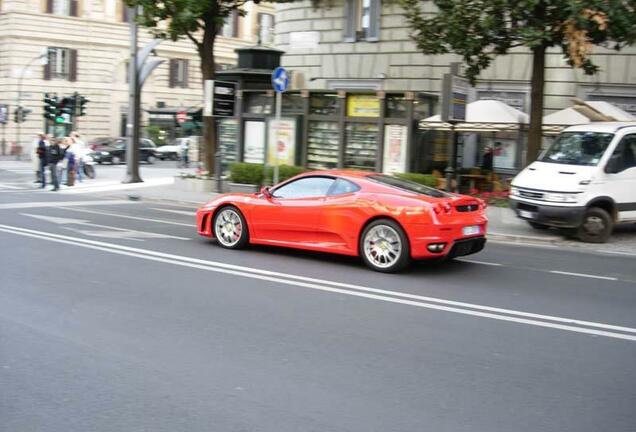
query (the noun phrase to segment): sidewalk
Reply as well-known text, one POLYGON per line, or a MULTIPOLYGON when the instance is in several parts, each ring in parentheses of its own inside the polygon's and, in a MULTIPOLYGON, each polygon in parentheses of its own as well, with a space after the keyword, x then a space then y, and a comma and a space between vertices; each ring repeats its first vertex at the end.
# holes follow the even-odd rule
MULTIPOLYGON (((570 247, 584 250, 617 254, 636 255, 636 224, 629 224, 618 226, 609 242, 605 244, 589 244, 564 236, 562 232, 556 229, 540 230, 533 229, 528 223, 516 217, 513 211, 508 208, 494 207, 488 207, 487 212, 489 220, 488 236, 490 241, 501 242, 512 244, 530 244, 559 247, 570 247)), ((218 194, 212 193, 185 191, 173 184, 159 186, 104 193, 105 196, 144 201, 164 201, 180 203, 195 208, 206 202, 218 194)))

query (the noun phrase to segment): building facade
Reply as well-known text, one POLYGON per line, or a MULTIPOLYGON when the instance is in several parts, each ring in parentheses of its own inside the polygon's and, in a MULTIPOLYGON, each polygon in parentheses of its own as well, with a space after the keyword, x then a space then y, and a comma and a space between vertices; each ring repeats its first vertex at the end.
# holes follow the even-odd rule
MULTIPOLYGON (((127 13, 123 0, 0 0, 0 105, 8 105, 9 121, 0 132, 4 132, 7 154, 15 141, 23 147, 22 153, 27 154, 36 133, 43 131, 46 126, 43 114, 45 93, 57 93, 58 97, 69 96, 76 91, 90 100, 86 107, 86 116, 79 118, 76 126, 85 137, 121 136, 124 132, 128 107, 127 66, 130 54, 129 48, 130 34, 127 13), (12 114, 19 101, 23 107, 32 111, 21 125, 19 135, 12 114), (37 58, 46 52, 47 65, 37 58)), ((142 112, 147 123, 149 110, 156 108, 200 108, 202 104, 202 87, 198 56, 191 42, 185 38, 176 42, 164 41, 155 50, 157 57, 166 60, 153 73, 144 86, 142 97, 142 112)), ((258 39, 272 43, 273 9, 265 4, 255 5, 250 3, 245 6, 247 14, 243 17, 236 14, 229 19, 217 39, 215 52, 217 64, 221 67, 231 67, 236 61, 235 48, 254 44, 258 39)), ((140 48, 151 40, 151 35, 142 29, 139 40, 140 48)))
MULTIPOLYGON (((398 136, 408 133, 408 142, 402 159, 408 161, 402 169, 420 171, 443 166, 447 158, 444 134, 427 133, 414 126, 408 131, 400 131, 395 127, 385 129, 393 124, 389 110, 402 106, 401 116, 409 112, 414 114, 406 119, 408 124, 421 118, 417 115, 419 98, 432 95, 439 97, 443 75, 449 72, 451 63, 462 61, 455 55, 422 55, 409 37, 409 31, 399 4, 378 0, 334 0, 331 5, 314 9, 310 1, 277 4, 275 47, 286 52, 281 63, 293 72, 296 89, 328 92, 341 98, 345 131, 338 140, 332 139, 343 156, 360 146, 350 140, 364 140, 365 151, 386 155, 387 134, 398 136), (364 113, 360 104, 375 108, 364 113), (393 102, 386 95, 393 95, 393 102)), ((546 61, 545 115, 570 106, 572 98, 609 101, 636 116, 636 46, 618 52, 602 48, 595 49, 594 62, 602 68, 596 75, 588 76, 569 66, 558 51, 549 51, 546 61)), ((527 113, 530 107, 530 88, 531 56, 527 50, 515 49, 509 55, 497 57, 490 68, 482 73, 477 84, 471 91, 470 99, 496 99, 527 113)), ((523 162, 523 140, 516 137, 493 135, 476 141, 475 137, 466 137, 467 144, 472 148, 474 155, 466 154, 464 166, 479 165, 479 147, 505 144, 515 154, 498 160, 507 169, 517 169, 523 162)), ((424 12, 435 13, 432 2, 424 1, 424 12)), ((384 169, 381 157, 377 157, 376 169, 384 169)), ((346 160, 341 158, 338 164, 346 166, 346 160)), ((435 106, 433 114, 439 112, 439 107, 435 106)))

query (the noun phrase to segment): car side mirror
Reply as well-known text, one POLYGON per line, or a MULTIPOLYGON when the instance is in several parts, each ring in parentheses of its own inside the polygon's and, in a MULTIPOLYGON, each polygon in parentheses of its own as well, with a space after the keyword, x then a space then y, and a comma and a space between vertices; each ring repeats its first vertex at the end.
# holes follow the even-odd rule
POLYGON ((269 199, 272 198, 272 194, 269 187, 263 187, 260 189, 260 193, 265 197, 269 199))
POLYGON ((608 162, 607 163, 604 171, 609 174, 612 174, 620 172, 622 167, 622 159, 620 155, 612 155, 608 162))

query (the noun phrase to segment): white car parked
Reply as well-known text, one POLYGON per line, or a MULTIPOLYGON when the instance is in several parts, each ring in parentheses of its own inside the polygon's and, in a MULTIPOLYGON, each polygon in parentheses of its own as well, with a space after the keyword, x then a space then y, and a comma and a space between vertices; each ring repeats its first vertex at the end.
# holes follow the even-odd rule
POLYGON ((588 242, 601 243, 608 241, 615 223, 636 222, 636 123, 603 122, 570 127, 563 131, 552 145, 543 152, 539 158, 516 176, 512 181, 511 194, 511 206, 519 217, 525 219, 533 228, 542 229, 550 226, 575 229, 580 240, 588 242))

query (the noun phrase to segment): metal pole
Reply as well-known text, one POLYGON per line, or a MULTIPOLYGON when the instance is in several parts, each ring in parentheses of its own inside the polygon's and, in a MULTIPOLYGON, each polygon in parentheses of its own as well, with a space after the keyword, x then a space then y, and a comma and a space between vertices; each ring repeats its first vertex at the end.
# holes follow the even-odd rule
POLYGON ((131 33, 130 42, 129 81, 129 101, 127 125, 127 130, 128 140, 126 152, 126 163, 127 165, 125 183, 137 183, 143 181, 139 174, 139 138, 140 134, 139 125, 140 112, 139 69, 137 63, 137 51, 138 29, 136 21, 137 15, 137 7, 129 7, 129 20, 131 33))
POLYGON ((216 180, 217 184, 216 187, 217 193, 223 193, 222 188, 223 189, 221 173, 222 173, 222 167, 223 151, 219 148, 215 154, 215 166, 216 180))
MULTIPOLYGON (((275 120, 276 128, 279 129, 279 122, 281 117, 282 103, 282 92, 276 92, 276 102, 275 100, 276 107, 275 120)), ((275 157, 275 162, 273 174, 273 185, 277 184, 279 180, 279 156, 278 147, 277 143, 273 143, 274 147, 275 157)))
POLYGON ((447 152, 448 154, 448 159, 447 166, 445 170, 446 184, 446 192, 453 192, 452 181, 454 177, 455 151, 455 141, 456 137, 455 126, 455 122, 450 120, 451 128, 451 136, 448 144, 448 148, 447 152))

